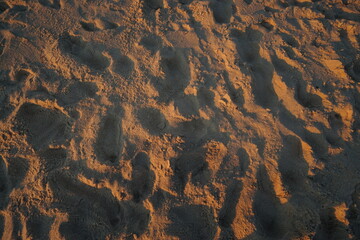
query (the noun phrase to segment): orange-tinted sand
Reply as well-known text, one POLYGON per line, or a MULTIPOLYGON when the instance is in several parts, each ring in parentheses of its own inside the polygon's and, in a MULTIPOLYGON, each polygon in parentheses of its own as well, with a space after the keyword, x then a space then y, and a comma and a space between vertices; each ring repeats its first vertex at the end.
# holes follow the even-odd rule
POLYGON ((0 235, 3 240, 17 239, 116 240, 120 239, 179 240, 272 240, 333 240, 360 239, 360 0, 45 0, 0 0, 0 235))

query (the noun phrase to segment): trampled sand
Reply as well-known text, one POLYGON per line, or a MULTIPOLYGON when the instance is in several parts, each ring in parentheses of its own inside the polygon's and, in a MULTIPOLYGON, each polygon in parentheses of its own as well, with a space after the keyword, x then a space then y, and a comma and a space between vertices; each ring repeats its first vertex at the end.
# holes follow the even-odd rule
POLYGON ((3 240, 24 239, 110 240, 114 239, 185 240, 239 239, 250 240, 308 240, 360 240, 360 0, 111 0, 0 0, 0 234, 3 240))

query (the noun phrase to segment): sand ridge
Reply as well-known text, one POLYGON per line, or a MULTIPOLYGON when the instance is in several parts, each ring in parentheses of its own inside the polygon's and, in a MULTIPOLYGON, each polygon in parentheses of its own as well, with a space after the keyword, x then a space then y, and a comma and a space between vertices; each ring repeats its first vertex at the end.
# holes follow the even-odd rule
POLYGON ((360 239, 360 131, 360 4, 355 0, 270 0, 133 0, 0 0, 0 235, 3 240, 12 239, 231 239, 360 239))

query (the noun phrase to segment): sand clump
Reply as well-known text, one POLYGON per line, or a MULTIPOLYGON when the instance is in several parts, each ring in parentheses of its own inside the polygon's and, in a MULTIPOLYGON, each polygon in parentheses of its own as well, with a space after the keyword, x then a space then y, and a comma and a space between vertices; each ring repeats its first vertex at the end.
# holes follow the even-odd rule
POLYGON ((196 240, 268 239, 329 240, 360 239, 360 3, 355 0, 312 1, 308 0, 208 0, 204 1, 182 0, 78 0, 0 0, 0 239, 165 239, 196 240))

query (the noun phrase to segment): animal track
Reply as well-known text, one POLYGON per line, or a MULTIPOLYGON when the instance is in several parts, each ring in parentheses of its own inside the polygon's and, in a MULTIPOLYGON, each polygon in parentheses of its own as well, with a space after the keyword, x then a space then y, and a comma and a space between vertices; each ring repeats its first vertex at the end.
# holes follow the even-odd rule
POLYGON ((94 46, 92 43, 84 41, 81 36, 75 36, 69 34, 61 39, 60 40, 60 44, 63 48, 65 52, 70 53, 86 65, 96 70, 103 71, 110 66, 110 59, 101 52, 98 47, 94 46))
POLYGON ((33 147, 36 151, 37 150, 44 148, 51 144, 54 145, 61 145, 66 143, 70 135, 70 123, 68 117, 59 110, 52 109, 48 109, 36 104, 30 103, 24 103, 19 109, 16 116, 16 122, 15 129, 25 133, 28 141, 33 147))
POLYGON ((179 239, 184 240, 196 240, 207 239, 209 240, 214 239, 216 232, 216 225, 215 220, 213 214, 213 210, 206 206, 202 205, 186 205, 177 207, 171 209, 169 213, 169 217, 172 222, 172 224, 168 226, 167 230, 169 234, 179 237, 179 239))
POLYGON ((96 143, 97 154, 100 160, 104 162, 109 162, 114 163, 119 160, 123 150, 123 136, 122 129, 121 120, 119 115, 115 113, 110 113, 102 120, 101 127, 99 131, 96 143))

